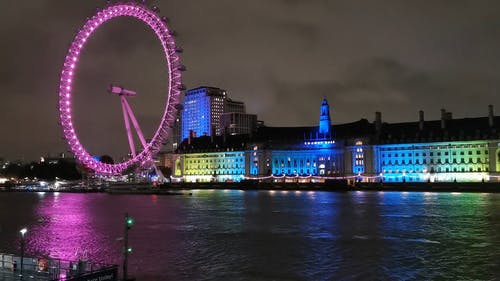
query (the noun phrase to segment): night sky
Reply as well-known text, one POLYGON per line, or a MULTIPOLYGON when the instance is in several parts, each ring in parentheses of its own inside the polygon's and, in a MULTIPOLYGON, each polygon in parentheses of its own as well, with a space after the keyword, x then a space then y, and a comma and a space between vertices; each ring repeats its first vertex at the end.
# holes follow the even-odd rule
MULTIPOLYGON (((362 118, 373 120, 375 111, 382 111, 384 122, 417 121, 419 109, 425 110, 426 119, 438 119, 440 107, 452 111, 454 118, 486 116, 488 104, 493 104, 500 113, 500 1, 405 1, 251 0, 214 0, 206 1, 178 0, 174 1, 149 1, 159 6, 162 15, 170 17, 170 27, 178 32, 177 42, 184 50, 182 61, 188 69, 183 79, 188 89, 203 85, 225 88, 232 99, 245 101, 248 113, 254 113, 269 126, 293 126, 316 125, 322 97, 328 97, 334 124, 356 121, 362 118)), ((67 150, 58 122, 57 95, 60 69, 68 47, 78 29, 97 7, 106 5, 104 0, 55 1, 37 0, 33 1, 0 1, 0 117, 1 122, 0 157, 7 159, 31 160, 47 154, 54 155, 67 150)), ((143 23, 127 18, 119 18, 104 24, 89 41, 78 66, 74 88, 74 109, 76 128, 83 144, 94 154, 120 155, 127 152, 127 142, 118 98, 105 93, 107 85, 112 82, 137 91, 139 96, 129 100, 147 136, 151 134, 162 113, 167 78, 160 47, 153 33, 143 23)))

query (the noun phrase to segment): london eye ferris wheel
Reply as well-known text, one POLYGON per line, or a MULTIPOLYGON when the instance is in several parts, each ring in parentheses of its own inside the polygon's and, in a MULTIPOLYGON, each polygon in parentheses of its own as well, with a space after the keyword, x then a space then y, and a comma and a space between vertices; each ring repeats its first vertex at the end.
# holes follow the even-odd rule
POLYGON ((142 3, 131 2, 112 4, 98 11, 84 23, 75 36, 67 52, 60 76, 59 93, 59 117, 64 137, 71 151, 82 165, 100 175, 118 175, 132 167, 146 167, 151 164, 152 159, 159 151, 168 136, 176 115, 176 107, 179 102, 183 87, 181 79, 181 72, 186 69, 180 62, 178 53, 182 50, 177 47, 174 38, 174 34, 167 25, 169 19, 159 16, 157 7, 150 8, 142 3), (163 114, 158 127, 149 141, 145 140, 131 108, 127 102, 126 97, 135 95, 135 92, 116 86, 110 86, 109 92, 120 96, 125 123, 132 157, 122 162, 113 164, 104 163, 92 156, 81 143, 74 125, 72 109, 76 105, 72 103, 73 83, 77 71, 80 54, 89 38, 103 24, 118 17, 131 17, 143 22, 153 30, 163 49, 164 61, 168 71, 168 81, 165 87, 166 97, 163 114), (136 154, 130 124, 131 122, 142 144, 142 150, 136 154))

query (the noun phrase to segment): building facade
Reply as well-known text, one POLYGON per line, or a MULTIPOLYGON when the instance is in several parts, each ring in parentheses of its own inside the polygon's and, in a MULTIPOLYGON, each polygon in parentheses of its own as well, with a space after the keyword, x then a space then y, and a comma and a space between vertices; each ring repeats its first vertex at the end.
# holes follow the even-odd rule
POLYGON ((224 113, 246 113, 246 108, 244 103, 239 101, 235 101, 229 98, 226 98, 224 102, 224 113))
POLYGON ((230 113, 225 113, 221 115, 220 122, 221 133, 229 135, 239 135, 243 134, 252 135, 257 129, 257 115, 237 112, 228 112, 230 113))
POLYGON ((384 181, 395 182, 407 181, 410 182, 438 181, 440 182, 444 181, 448 182, 453 181, 479 181, 488 180, 490 171, 497 171, 497 161, 495 156, 496 148, 498 148, 498 141, 488 141, 464 141, 442 142, 418 143, 399 144, 377 145, 373 147, 375 156, 374 159, 377 169, 375 173, 379 172, 382 176, 384 181), (490 157, 492 152, 494 157, 490 157))
POLYGON ((363 119, 352 123, 331 125, 329 105, 325 98, 321 105, 318 126, 310 127, 260 127, 252 134, 214 138, 200 138, 195 142, 183 142, 175 155, 176 159, 175 178, 184 181, 240 181, 246 179, 300 181, 334 179, 347 179, 351 181, 382 182, 466 182, 499 181, 500 173, 500 118, 494 115, 490 105, 488 117, 455 119, 444 108, 441 112, 441 120, 424 121, 424 113, 420 110, 418 122, 395 123, 391 124, 383 122, 381 113, 377 112, 373 122, 363 119))
POLYGON ((210 152, 191 153, 175 156, 176 170, 174 174, 178 176, 182 175, 184 181, 191 182, 226 182, 231 181, 238 182, 244 179, 245 171, 245 151, 214 151, 210 152))

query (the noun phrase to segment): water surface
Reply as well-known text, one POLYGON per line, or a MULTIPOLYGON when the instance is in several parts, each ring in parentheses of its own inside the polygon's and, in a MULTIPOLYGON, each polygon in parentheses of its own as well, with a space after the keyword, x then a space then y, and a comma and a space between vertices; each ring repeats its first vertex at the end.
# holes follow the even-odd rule
POLYGON ((129 212, 135 219, 135 224, 130 233, 130 243, 133 249, 128 270, 139 280, 401 280, 497 280, 500 275, 500 194, 461 193, 353 192, 344 193, 277 191, 226 191, 194 190, 192 196, 123 195, 55 193, 0 193, 0 252, 19 252, 19 229, 27 225, 27 252, 33 255, 44 255, 72 260, 84 258, 97 262, 121 264, 121 239, 124 229, 124 213, 129 212))

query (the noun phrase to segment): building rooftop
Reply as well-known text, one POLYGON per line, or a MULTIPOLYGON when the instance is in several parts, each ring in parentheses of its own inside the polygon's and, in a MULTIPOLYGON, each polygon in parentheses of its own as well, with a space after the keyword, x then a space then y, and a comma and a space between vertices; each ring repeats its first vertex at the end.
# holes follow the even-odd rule
POLYGON ((394 124, 384 123, 382 124, 380 133, 376 139, 377 143, 397 143, 422 142, 471 140, 500 138, 500 117, 496 115, 493 119, 494 126, 490 127, 488 117, 453 119, 444 120, 444 128, 442 128, 442 120, 423 121, 422 131, 420 128, 420 122, 392 123, 394 124))
POLYGON ((327 139, 332 139, 339 143, 350 144, 359 139, 366 141, 372 144, 406 143, 421 142, 464 141, 490 139, 500 139, 500 116, 493 116, 494 127, 490 127, 489 117, 450 119, 444 120, 444 130, 442 126, 442 120, 422 121, 422 131, 420 127, 420 121, 414 122, 390 123, 381 123, 379 131, 377 131, 377 124, 364 119, 349 123, 332 125, 332 136, 321 136, 318 132, 318 126, 292 127, 274 127, 262 126, 258 128, 256 133, 251 136, 247 135, 225 136, 210 137, 206 136, 183 141, 178 151, 207 150, 248 149, 247 145, 260 145, 264 147, 271 147, 295 145, 300 145, 304 140, 327 139))

